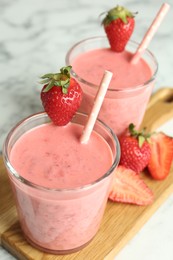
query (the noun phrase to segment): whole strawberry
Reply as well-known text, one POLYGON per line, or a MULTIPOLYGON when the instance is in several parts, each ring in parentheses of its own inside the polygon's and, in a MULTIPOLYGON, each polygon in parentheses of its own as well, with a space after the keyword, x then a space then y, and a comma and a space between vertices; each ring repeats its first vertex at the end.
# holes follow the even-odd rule
POLYGON ((109 11, 103 21, 104 29, 106 33, 112 50, 116 52, 122 52, 125 48, 126 45, 132 34, 135 25, 134 14, 132 13, 127 9, 121 6, 117 6, 109 11))
POLYGON ((149 140, 150 134, 145 134, 145 133, 144 129, 142 132, 138 132, 135 130, 135 126, 131 123, 129 126, 129 133, 130 134, 121 136, 119 140, 120 142, 121 152, 120 165, 122 165, 133 170, 134 171, 138 173, 142 171, 148 164, 151 156, 151 148, 149 142, 149 140))
POLYGON ((70 74, 71 66, 67 66, 69 67, 64 67, 60 69, 60 73, 51 74, 46 74, 41 77, 43 79, 40 83, 45 84, 42 89, 41 94, 41 98, 43 106, 49 117, 50 117, 54 124, 61 126, 66 125, 72 118, 81 104, 82 96, 82 90, 80 86, 75 79, 70 77, 70 74))

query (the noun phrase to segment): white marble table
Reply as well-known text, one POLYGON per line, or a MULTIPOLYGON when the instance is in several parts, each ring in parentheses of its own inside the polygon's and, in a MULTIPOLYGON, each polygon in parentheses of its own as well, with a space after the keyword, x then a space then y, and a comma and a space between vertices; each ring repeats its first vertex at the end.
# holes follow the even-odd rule
MULTIPOLYGON (((107 1, 103 0, 58 0, 0 0, 0 108, 0 152, 5 137, 7 133, 16 122, 32 113, 42 110, 42 108, 39 96, 40 87, 38 83, 38 77, 43 74, 51 71, 55 71, 59 68, 65 65, 65 55, 67 51, 75 42, 87 37, 94 36, 104 35, 103 29, 100 25, 99 14, 115 6, 118 2, 111 0, 107 1)), ((169 260, 173 259, 173 224, 172 220, 173 214, 173 195, 165 203, 153 216, 141 230, 127 245, 119 254, 115 259, 118 260, 147 260, 169 260)), ((173 27, 172 23, 173 7, 163 22, 151 44, 150 49, 155 55, 159 63, 159 69, 155 91, 162 86, 173 86, 173 81, 172 77, 173 69, 173 50, 172 46, 173 38, 173 27)), ((137 1, 124 0, 123 4, 131 10, 140 12, 136 18, 136 28, 134 33, 132 39, 136 41, 140 41, 155 15, 162 4, 162 0, 152 1, 137 1)), ((9 254, 4 249, 0 248, 0 260, 15 259, 9 254)), ((172 125, 167 125, 164 129, 166 132, 173 128, 173 122, 172 125)), ((167 0, 169 4, 173 4, 172 0, 167 0)))

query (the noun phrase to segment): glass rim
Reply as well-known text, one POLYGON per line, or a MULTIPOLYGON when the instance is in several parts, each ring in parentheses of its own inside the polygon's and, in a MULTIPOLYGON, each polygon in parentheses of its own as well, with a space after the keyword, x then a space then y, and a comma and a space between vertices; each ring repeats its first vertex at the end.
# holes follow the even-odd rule
MULTIPOLYGON (((143 88, 155 80, 158 70, 158 62, 156 58, 152 52, 147 48, 144 52, 145 53, 149 54, 152 59, 153 60, 156 67, 150 79, 143 83, 139 85, 135 86, 135 88, 131 87, 124 89, 120 89, 110 88, 106 91, 109 92, 116 92, 120 93, 131 92, 139 90, 143 88)), ((69 63, 69 58, 71 54, 71 53, 75 48, 79 46, 85 42, 94 41, 92 40, 97 40, 102 39, 100 40, 105 40, 108 38, 105 36, 96 36, 92 37, 89 37, 82 40, 74 44, 68 51, 65 58, 66 63, 68 66, 72 64, 69 63)), ((94 88, 98 88, 98 85, 94 84, 91 82, 87 81, 79 76, 73 69, 73 67, 72 66, 71 72, 72 76, 76 78, 78 81, 89 86, 90 87, 94 88)), ((131 43, 137 46, 139 46, 139 43, 135 42, 137 41, 129 40, 129 43, 131 43)))
MULTIPOLYGON (((26 179, 19 174, 15 169, 10 162, 10 160, 8 150, 8 146, 11 138, 14 132, 27 121, 35 119, 42 117, 46 117, 51 121, 48 116, 46 112, 39 112, 31 115, 23 119, 16 124, 10 131, 7 135, 4 142, 2 152, 3 162, 4 160, 5 165, 8 169, 8 171, 15 179, 24 184, 32 188, 39 190, 51 192, 70 192, 86 190, 90 189, 91 187, 96 185, 106 178, 111 174, 118 164, 120 160, 120 145, 117 137, 110 127, 103 122, 102 120, 98 119, 95 121, 100 123, 102 127, 106 128, 106 129, 109 133, 113 139, 115 144, 116 150, 116 155, 114 156, 112 164, 110 168, 99 178, 92 182, 88 184, 73 188, 62 188, 64 189, 56 188, 48 188, 44 186, 36 184, 26 179)), ((85 113, 77 112, 76 114, 85 116, 89 116, 85 113)))

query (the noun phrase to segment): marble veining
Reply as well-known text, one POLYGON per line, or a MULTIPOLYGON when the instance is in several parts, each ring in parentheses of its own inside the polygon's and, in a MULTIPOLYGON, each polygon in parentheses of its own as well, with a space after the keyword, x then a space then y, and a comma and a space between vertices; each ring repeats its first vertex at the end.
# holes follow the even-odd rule
MULTIPOLYGON (((139 42, 142 38, 157 12, 162 4, 161 0, 154 1, 148 0, 143 1, 133 0, 116 1, 112 0, 107 1, 103 0, 62 0, 36 0, 0 0, 0 151, 2 151, 2 145, 7 133, 16 122, 31 114, 42 110, 42 106, 40 100, 39 95, 41 87, 39 83, 39 76, 48 72, 55 71, 65 64, 65 56, 69 48, 76 42, 88 37, 95 36, 104 35, 99 14, 113 7, 118 4, 124 5, 135 12, 138 11, 136 18, 136 27, 132 39, 139 42)), ((173 227, 171 217, 173 214, 173 198, 172 195, 137 235, 128 244, 115 259, 119 260, 134 259, 149 260, 162 259, 169 260, 173 259, 172 242, 173 244, 173 227)), ((159 70, 156 84, 154 92, 162 86, 168 86, 173 87, 172 73, 173 63, 173 51, 172 47, 173 37, 173 27, 172 23, 173 9, 172 7, 164 20, 149 47, 157 58, 159 65, 159 70)), ((15 259, 4 250, 0 248, 0 259, 15 259)), ((166 1, 171 5, 173 4, 172 0, 166 1)))

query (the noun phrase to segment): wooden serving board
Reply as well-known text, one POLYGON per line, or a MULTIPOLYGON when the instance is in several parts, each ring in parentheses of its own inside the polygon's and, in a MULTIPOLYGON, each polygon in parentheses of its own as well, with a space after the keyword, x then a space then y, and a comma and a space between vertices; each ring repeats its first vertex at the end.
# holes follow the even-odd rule
MULTIPOLYGON (((145 207, 132 205, 108 202, 102 223, 99 231, 92 241, 87 247, 76 253, 70 255, 60 256, 44 253, 34 248, 28 244, 24 238, 19 224, 9 183, 2 159, 0 157, 0 239, 1 245, 19 259, 40 260, 42 259, 47 260, 76 260, 112 260, 119 251, 139 230, 152 215, 173 191, 173 166, 171 169, 169 176, 163 181, 153 181, 145 172, 143 175, 144 180, 153 191, 155 196, 154 204, 145 207)), ((173 88, 163 88, 153 95, 149 103, 142 126, 146 126, 149 130, 154 130, 162 124, 173 117, 173 88)))

